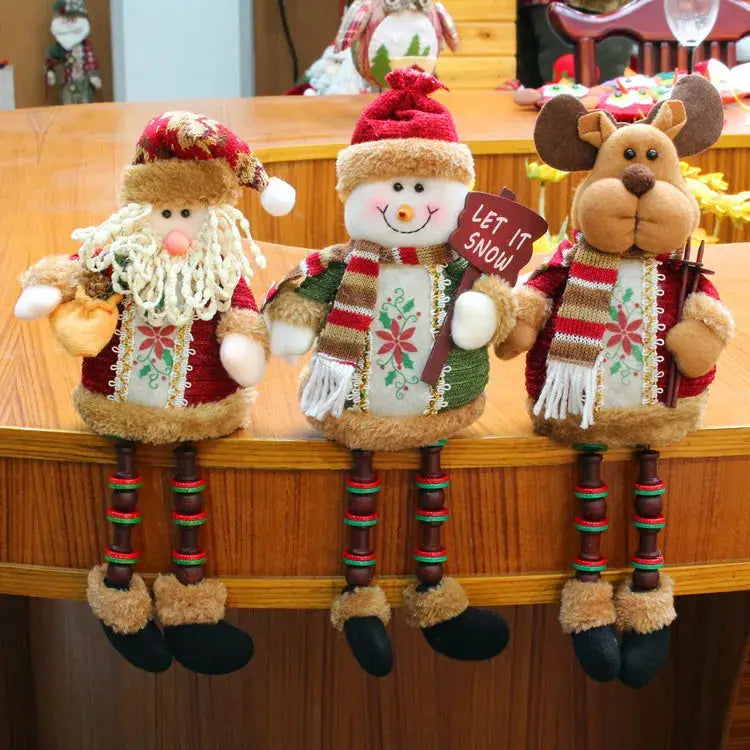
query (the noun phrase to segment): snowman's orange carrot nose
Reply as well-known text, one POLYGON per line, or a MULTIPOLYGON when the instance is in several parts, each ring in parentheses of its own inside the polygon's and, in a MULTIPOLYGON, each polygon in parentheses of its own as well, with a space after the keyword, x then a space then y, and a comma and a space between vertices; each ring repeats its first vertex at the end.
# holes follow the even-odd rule
POLYGON ((405 205, 400 206, 397 212, 397 216, 399 220, 406 222, 411 221, 414 217, 414 209, 409 205, 405 205))

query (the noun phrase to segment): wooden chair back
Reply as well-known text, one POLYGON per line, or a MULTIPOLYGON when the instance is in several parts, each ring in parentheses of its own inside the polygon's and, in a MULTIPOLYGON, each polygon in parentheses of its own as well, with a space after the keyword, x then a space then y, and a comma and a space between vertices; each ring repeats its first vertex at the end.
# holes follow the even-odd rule
MULTIPOLYGON (((679 68, 688 69, 688 50, 677 43, 667 23, 663 0, 633 0, 614 12, 598 15, 589 14, 576 10, 561 2, 554 2, 549 5, 548 12, 551 25, 575 46, 576 80, 586 86, 592 86, 597 84, 596 43, 610 36, 624 36, 634 39, 639 44, 639 72, 649 76, 679 68)), ((721 0, 717 21, 708 38, 695 52, 695 62, 710 57, 720 59, 730 67, 736 64, 736 42, 750 33, 750 4, 745 0, 721 0)))

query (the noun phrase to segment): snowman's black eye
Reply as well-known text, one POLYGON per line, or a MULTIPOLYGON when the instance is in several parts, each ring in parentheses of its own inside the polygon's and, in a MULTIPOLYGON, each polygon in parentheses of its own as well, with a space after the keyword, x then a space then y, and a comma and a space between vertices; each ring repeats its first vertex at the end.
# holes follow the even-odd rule
POLYGON ((634 149, 632 148, 627 148, 624 152, 624 156, 627 160, 631 160, 635 158, 636 157, 636 153, 634 149))
POLYGON ((399 192, 401 192, 404 188, 402 184, 398 182, 393 185, 393 187, 394 191, 399 192))
POLYGON ((423 184, 419 183, 416 183, 414 187, 415 192, 420 193, 422 193, 425 189, 423 184))
POLYGON ((190 210, 188 209, 182 209, 181 212, 181 216, 184 218, 188 218, 191 214, 190 210))
POLYGON ((166 209, 161 212, 162 217, 166 219, 167 219, 171 218, 172 214, 171 210, 167 209, 166 209))

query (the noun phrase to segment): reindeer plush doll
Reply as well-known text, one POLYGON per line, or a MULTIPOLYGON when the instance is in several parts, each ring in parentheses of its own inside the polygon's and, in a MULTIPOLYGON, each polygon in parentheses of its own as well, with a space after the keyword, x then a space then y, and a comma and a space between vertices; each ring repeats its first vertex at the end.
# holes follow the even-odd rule
POLYGON ((658 572, 664 561, 655 540, 665 521, 661 511, 665 484, 657 476, 658 453, 648 446, 677 441, 700 424, 717 359, 733 332, 733 321, 709 280, 681 260, 681 253, 699 219, 698 207, 681 176, 679 158, 699 153, 719 139, 723 121, 722 104, 716 89, 702 77, 689 76, 675 85, 671 99, 656 105, 645 120, 624 126, 602 111, 588 112, 576 98, 563 96, 551 100, 540 112, 535 132, 536 149, 546 162, 562 171, 591 170, 575 195, 571 218, 580 232, 574 245, 563 243, 549 263, 538 269, 518 294, 519 320, 508 338, 495 350, 503 359, 528 350, 526 380, 535 430, 579 449, 580 480, 574 492, 583 504, 574 526, 581 532, 581 550, 574 562, 576 577, 565 585, 562 595, 561 624, 572 637, 577 658, 588 675, 603 682, 618 677, 633 688, 647 684, 667 660, 670 624, 675 617, 672 580, 658 572), (616 591, 599 576, 607 565, 599 550, 599 536, 606 528, 606 488, 598 471, 605 446, 639 446, 634 521, 640 540, 632 560, 633 576, 616 591), (679 300, 691 275, 693 288, 680 311, 679 300), (617 628, 625 633, 619 645, 617 628))
POLYGON ((245 142, 216 120, 188 112, 168 112, 151 119, 139 140, 133 162, 124 173, 121 209, 100 225, 76 231, 72 237, 82 243, 78 254, 44 258, 24 273, 15 315, 25 321, 49 316, 56 337, 69 354, 83 357, 82 377, 72 396, 77 411, 92 431, 113 437, 118 466, 108 480, 113 497, 106 516, 115 529, 104 563, 92 569, 88 578, 88 600, 112 645, 134 665, 153 673, 169 668, 173 656, 190 670, 211 674, 228 673, 243 666, 252 656, 252 641, 245 633, 223 620, 226 589, 221 581, 203 577, 207 558, 199 542, 199 530, 206 520, 202 498, 205 486, 196 465, 195 441, 227 435, 248 424, 256 385, 264 375, 269 336, 247 283, 253 272, 242 248, 247 239, 258 263, 264 262, 246 219, 235 206, 242 185, 259 191, 265 210, 278 216, 292 209, 295 190, 267 173, 245 142), (141 480, 134 466, 136 443, 177 443, 172 481, 175 534, 172 575, 159 575, 154 585, 155 608, 144 580, 133 571, 139 555, 131 545, 131 530, 142 520, 136 504, 141 480))
POLYGON ((378 519, 376 499, 381 485, 372 468, 373 451, 421 448, 423 470, 417 475, 419 539, 414 552, 418 581, 404 592, 408 623, 421 629, 431 648, 454 659, 489 659, 504 649, 508 636, 506 623, 495 612, 469 607, 466 595, 457 580, 442 576, 447 553, 441 541, 441 525, 449 519, 443 500, 449 479, 439 466, 444 441, 481 417, 488 374, 487 343, 504 337, 515 323, 515 302, 509 285, 494 277, 482 277, 455 301, 449 357, 434 388, 419 379, 467 265, 446 243, 456 228, 475 174, 469 149, 460 143, 450 112, 428 95, 442 86, 433 77, 416 70, 398 71, 387 76, 393 90, 384 92, 362 113, 350 145, 337 158, 338 192, 344 203, 349 242, 313 253, 269 292, 266 310, 270 323, 273 354, 299 356, 315 345, 311 366, 302 379, 301 407, 312 425, 353 451, 354 469, 347 481, 347 504, 344 522, 350 529, 348 549, 343 553, 347 585, 332 606, 332 623, 344 634, 363 669, 378 677, 390 672, 393 655, 385 627, 391 616, 384 590, 372 584, 375 560, 370 534, 378 519))

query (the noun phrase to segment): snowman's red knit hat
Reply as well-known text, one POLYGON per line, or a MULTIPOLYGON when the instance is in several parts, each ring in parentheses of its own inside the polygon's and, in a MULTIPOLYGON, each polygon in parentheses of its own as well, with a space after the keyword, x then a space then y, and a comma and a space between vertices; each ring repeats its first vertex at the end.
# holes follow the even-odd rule
POLYGON ((460 143, 453 118, 446 107, 429 96, 434 91, 447 88, 432 76, 416 69, 391 71, 385 78, 391 88, 382 93, 365 109, 355 128, 351 145, 340 152, 337 160, 338 192, 344 201, 358 184, 404 176, 432 177, 456 180, 468 185, 474 180, 474 163, 468 147, 460 143))
POLYGON ((269 178, 262 164, 252 152, 248 144, 225 126, 206 116, 188 112, 177 111, 162 113, 149 121, 138 141, 132 164, 125 171, 121 196, 124 202, 147 203, 159 205, 218 205, 222 203, 236 203, 242 186, 260 191, 262 204, 269 213, 279 216, 291 212, 295 199, 295 191, 291 186, 277 178, 269 178))

